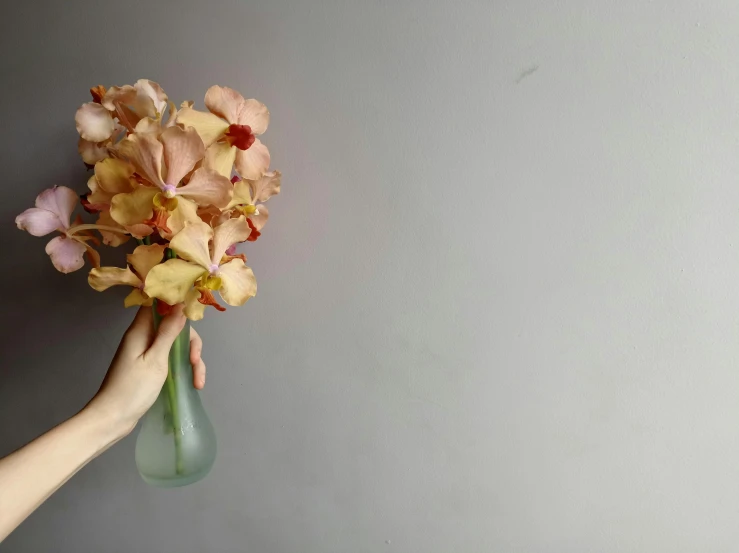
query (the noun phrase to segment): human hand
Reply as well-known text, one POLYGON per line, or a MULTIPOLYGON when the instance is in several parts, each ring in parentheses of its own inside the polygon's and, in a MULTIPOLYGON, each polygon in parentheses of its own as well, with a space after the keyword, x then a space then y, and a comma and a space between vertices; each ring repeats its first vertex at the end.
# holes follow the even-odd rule
MULTIPOLYGON (((185 323, 182 304, 173 309, 171 313, 162 319, 156 332, 151 307, 141 307, 124 335, 100 389, 86 409, 96 411, 98 415, 109 421, 112 429, 122 437, 131 432, 138 421, 155 401, 165 381, 168 371, 168 355, 174 341, 182 330, 185 323)), ((194 329, 191 329, 190 344, 190 358, 193 369, 193 382, 195 387, 201 390, 204 385, 206 367, 201 358, 202 340, 194 329)))

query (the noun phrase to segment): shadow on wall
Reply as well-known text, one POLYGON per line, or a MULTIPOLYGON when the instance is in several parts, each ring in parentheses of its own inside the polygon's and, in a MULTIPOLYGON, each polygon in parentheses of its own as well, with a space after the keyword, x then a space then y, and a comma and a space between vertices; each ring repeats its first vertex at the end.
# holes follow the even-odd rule
MULTIPOLYGON (((123 290, 103 294, 93 291, 86 282, 89 265, 75 273, 64 275, 55 270, 44 250, 46 244, 53 236, 37 238, 17 229, 14 223, 15 215, 32 206, 36 193, 56 183, 66 185, 81 193, 89 176, 78 158, 70 156, 66 174, 39 175, 38 169, 31 177, 20 179, 5 187, 2 214, 4 233, 4 270, 0 271, 0 285, 3 291, 2 308, 3 323, 0 344, 3 360, 0 370, 0 456, 7 454, 76 412, 84 406, 98 388, 117 346, 118 339, 134 315, 133 311, 122 309, 123 290), (31 191, 19 195, 18 190, 31 191)), ((124 252, 101 246, 103 263, 114 263, 124 252)), ((87 221, 94 221, 94 216, 83 215, 87 221)))

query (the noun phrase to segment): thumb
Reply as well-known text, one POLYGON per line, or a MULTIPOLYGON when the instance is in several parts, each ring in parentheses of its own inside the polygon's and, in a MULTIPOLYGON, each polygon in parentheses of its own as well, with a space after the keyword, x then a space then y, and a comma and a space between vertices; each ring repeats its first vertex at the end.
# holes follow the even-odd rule
POLYGON ((147 351, 147 355, 157 358, 166 360, 173 343, 184 327, 186 319, 183 313, 183 305, 177 304, 174 308, 167 316, 162 319, 160 323, 152 344, 147 351))

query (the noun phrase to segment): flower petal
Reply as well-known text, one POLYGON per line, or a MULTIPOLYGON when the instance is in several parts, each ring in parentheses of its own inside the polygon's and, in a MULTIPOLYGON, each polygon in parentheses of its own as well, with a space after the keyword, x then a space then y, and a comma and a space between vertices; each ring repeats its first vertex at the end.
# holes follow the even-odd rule
POLYGON ((252 197, 252 190, 250 185, 250 181, 243 179, 239 179, 234 185, 233 197, 228 206, 230 208, 239 205, 254 205, 254 201, 252 197))
POLYGON ((205 105, 211 112, 227 120, 228 124, 239 124, 238 120, 239 112, 245 100, 243 96, 238 92, 228 87, 222 87, 217 85, 209 88, 205 96, 205 105))
POLYGON ((132 165, 121 159, 108 158, 96 163, 94 170, 98 185, 103 190, 114 195, 120 193, 129 192, 133 190, 133 186, 131 178, 135 170, 132 165))
POLYGON ((160 137, 164 147, 164 156, 166 168, 166 182, 175 186, 192 170, 196 163, 202 159, 205 153, 205 148, 201 139, 195 129, 190 128, 186 130, 176 127, 172 127, 165 130, 160 137))
POLYGON ((233 169, 237 149, 225 142, 216 142, 207 148, 203 162, 203 167, 209 168, 213 169, 225 177, 230 179, 233 169))
POLYGON ((211 264, 208 245, 213 236, 213 231, 210 226, 200 221, 188 224, 170 240, 170 247, 179 256, 186 260, 196 263, 208 270, 211 264))
POLYGON ((148 297, 143 291, 135 287, 130 293, 124 300, 124 307, 139 306, 143 305, 146 306, 151 306, 153 302, 153 299, 148 297))
POLYGON ((128 225, 124 228, 135 238, 138 239, 142 239, 147 236, 153 235, 153 229, 148 225, 143 223, 139 223, 141 224, 128 225))
POLYGON ((187 318, 193 321, 203 320, 204 312, 207 306, 199 301, 201 293, 197 288, 193 288, 188 291, 185 300, 185 304, 184 313, 187 318))
POLYGON ((239 110, 238 117, 238 124, 245 125, 249 125, 253 134, 260 135, 267 131, 270 115, 266 105, 254 99, 249 99, 244 101, 239 110))
POLYGON ((29 208, 15 218, 15 222, 18 228, 28 232, 34 236, 44 236, 56 230, 63 230, 64 227, 56 214, 44 209, 34 208, 29 208))
POLYGON ((238 306, 242 305, 250 298, 256 295, 257 285, 255 277, 251 268, 245 266, 243 260, 237 258, 230 261, 219 268, 218 275, 222 280, 222 286, 219 291, 220 295, 226 303, 232 306, 238 306))
POLYGON ((107 143, 96 143, 80 138, 78 142, 78 151, 84 163, 88 165, 93 165, 97 162, 108 157, 107 143))
POLYGON ((145 117, 138 122, 135 127, 134 132, 139 133, 149 133, 158 136, 163 130, 159 120, 153 119, 149 117, 145 117))
POLYGON ((197 206, 194 202, 183 197, 179 197, 177 208, 171 212, 166 224, 171 229, 171 234, 163 234, 162 236, 168 239, 181 231, 185 227, 187 223, 193 223, 202 222, 197 212, 197 206))
POLYGON ((125 227, 139 224, 152 218, 153 212, 153 198, 160 191, 156 188, 147 186, 142 186, 129 193, 116 194, 111 201, 110 213, 113 219, 119 224, 125 227))
POLYGON ((228 129, 230 123, 211 113, 195 110, 189 107, 183 107, 178 111, 176 120, 178 124, 182 125, 186 128, 194 128, 201 138, 206 148, 223 136, 228 129))
POLYGON ((152 268, 147 276, 144 291, 148 296, 160 299, 169 304, 174 305, 184 301, 188 292, 192 287, 195 281, 203 275, 206 271, 200 266, 181 259, 171 259, 162 264, 159 264, 152 268))
POLYGON ((252 223, 257 231, 261 231, 266 223, 269 216, 268 208, 263 204, 259 204, 257 207, 257 213, 249 216, 249 219, 252 223))
POLYGON ((180 187, 177 191, 178 195, 191 199, 201 206, 215 205, 217 207, 225 207, 231 199, 232 195, 233 187, 229 179, 212 169, 202 167, 196 170, 187 185, 180 187))
POLYGON ((251 229, 243 216, 239 218, 230 219, 215 228, 214 231, 212 253, 211 259, 213 264, 219 264, 221 259, 232 245, 246 241, 251 233, 251 229))
POLYGON ((266 146, 257 138, 253 144, 248 150, 238 150, 236 154, 235 165, 238 172, 242 178, 253 180, 258 179, 266 173, 270 163, 270 155, 266 146))
POLYGON ((86 253, 86 246, 82 243, 66 237, 59 236, 52 239, 46 246, 45 251, 49 255, 54 266, 57 270, 63 273, 69 273, 77 270, 83 267, 84 263, 83 255, 86 253))
POLYGON ((160 263, 164 256, 165 246, 157 244, 140 245, 132 253, 127 255, 127 262, 133 269, 140 279, 144 281, 152 268, 160 263))
POLYGON ((114 86, 109 89, 102 100, 102 105, 106 107, 109 111, 114 111, 123 125, 132 130, 143 117, 157 118, 157 111, 153 99, 149 96, 130 85, 125 85, 121 87, 114 86))
POLYGON ((153 133, 143 133, 141 134, 133 134, 119 142, 115 149, 117 153, 132 164, 138 174, 147 180, 153 185, 163 189, 164 183, 162 177, 162 169, 163 145, 153 133))
POLYGON ((55 214, 66 228, 68 228, 71 215, 78 203, 79 197, 74 191, 67 187, 61 186, 54 186, 54 187, 43 191, 36 197, 35 206, 41 209, 45 209, 55 214))
POLYGON ((134 86, 139 95, 148 96, 152 101, 157 113, 157 117, 161 117, 167 107, 168 97, 158 83, 145 79, 139 79, 134 86))
POLYGON ((106 290, 112 286, 119 285, 126 285, 134 287, 138 287, 143 282, 127 267, 123 269, 116 267, 102 267, 91 270, 88 276, 88 283, 95 291, 102 291, 106 290))
POLYGON ((86 195, 87 207, 88 210, 101 211, 109 208, 113 195, 101 189, 95 175, 93 175, 88 180, 87 185, 90 192, 86 195))
POLYGON ((114 121, 109 111, 99 103, 90 102, 82 105, 77 111, 75 116, 76 128, 82 138, 91 142, 102 142, 108 139, 113 134, 115 127, 114 121))
MULTIPOLYGON (((126 234, 109 231, 98 229, 103 239, 103 243, 109 246, 117 247, 128 241, 131 238, 126 234)), ((111 227, 119 228, 123 231, 126 230, 113 219, 108 210, 100 211, 100 214, 96 224, 111 227)))
POLYGON ((253 193, 253 198, 254 202, 265 202, 271 197, 280 193, 281 183, 281 171, 273 171, 266 173, 261 177, 249 183, 253 193))

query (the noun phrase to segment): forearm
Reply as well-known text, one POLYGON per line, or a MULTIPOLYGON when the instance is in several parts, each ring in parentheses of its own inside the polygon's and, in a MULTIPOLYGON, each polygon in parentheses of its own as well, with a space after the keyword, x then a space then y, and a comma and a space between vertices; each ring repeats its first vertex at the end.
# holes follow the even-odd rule
POLYGON ((124 436, 126 432, 92 409, 87 408, 81 412, 12 454, 0 460, 0 542, 53 493, 86 464, 124 436))

